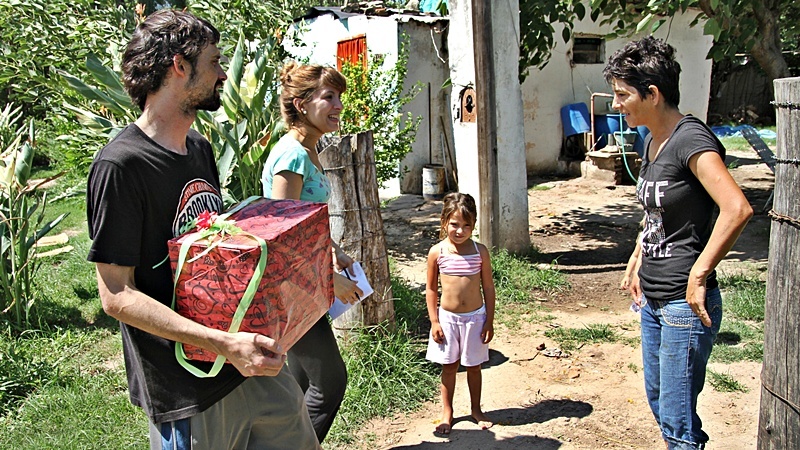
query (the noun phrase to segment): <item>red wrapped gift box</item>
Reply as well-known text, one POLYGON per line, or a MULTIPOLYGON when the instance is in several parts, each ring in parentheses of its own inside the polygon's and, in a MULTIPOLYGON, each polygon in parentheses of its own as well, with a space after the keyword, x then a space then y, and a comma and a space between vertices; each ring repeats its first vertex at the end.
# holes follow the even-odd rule
MULTIPOLYGON (((183 316, 209 327, 228 331, 239 303, 256 269, 261 253, 260 245, 250 234, 260 237, 267 243, 267 265, 251 303, 238 330, 263 334, 277 340, 286 351, 326 313, 333 302, 332 265, 331 244, 327 204, 301 201, 257 199, 226 219, 232 221, 244 232, 230 236, 226 236, 208 252, 207 247, 217 236, 191 243, 176 283, 175 310, 183 316)), ((175 274, 181 245, 193 234, 190 232, 168 241, 171 266, 175 274)), ((183 345, 186 358, 199 361, 215 361, 217 354, 198 347, 183 345)))

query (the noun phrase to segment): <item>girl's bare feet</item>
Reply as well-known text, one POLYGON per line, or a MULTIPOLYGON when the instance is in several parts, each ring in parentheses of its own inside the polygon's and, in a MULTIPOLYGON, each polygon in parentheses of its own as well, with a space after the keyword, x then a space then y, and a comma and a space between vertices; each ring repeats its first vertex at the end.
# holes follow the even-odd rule
POLYGON ((488 429, 492 427, 494 423, 479 409, 473 410, 471 416, 483 430, 488 429))
POLYGON ((434 432, 435 434, 444 435, 449 435, 451 430, 451 425, 453 421, 453 414, 452 410, 448 411, 444 411, 442 418, 440 422, 437 426, 434 432))

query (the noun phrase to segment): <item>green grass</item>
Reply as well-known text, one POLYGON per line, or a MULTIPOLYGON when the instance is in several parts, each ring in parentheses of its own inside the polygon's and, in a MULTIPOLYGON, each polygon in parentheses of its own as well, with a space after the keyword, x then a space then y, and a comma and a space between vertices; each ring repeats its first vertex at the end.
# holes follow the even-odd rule
POLYGON ((720 330, 711 353, 710 360, 716 362, 730 363, 742 361, 748 361, 761 362, 763 359, 763 338, 764 334, 763 329, 763 324, 755 324, 729 319, 723 319, 720 330))
MULTIPOLYGON (((719 139, 727 150, 746 151, 754 152, 751 146, 743 136, 726 136, 719 139)), ((776 139, 763 139, 767 145, 773 148, 776 144, 776 139)), ((770 130, 775 131, 775 126, 769 127, 762 127, 770 130)))
POLYGON ((740 161, 738 158, 734 158, 727 166, 728 170, 732 170, 738 168, 740 165, 740 161))
POLYGON ((578 349, 588 343, 610 343, 621 342, 630 345, 638 345, 638 339, 626 338, 609 324, 590 324, 580 328, 558 328, 545 331, 545 335, 556 342, 563 351, 573 351, 578 349))
POLYGON ((388 205, 400 197, 392 197, 390 198, 384 199, 380 201, 380 208, 383 209, 387 207, 388 207, 388 205))
POLYGON ((746 274, 719 277, 720 286, 723 292, 723 320, 710 359, 711 361, 729 363, 741 361, 762 362, 763 354, 765 295, 766 289, 765 282, 761 281, 757 272, 753 271, 746 274))
POLYGON ((745 393, 749 391, 747 387, 733 378, 731 375, 719 373, 709 369, 707 371, 707 380, 712 387, 717 391, 722 392, 741 392, 745 393))
POLYGON ((495 318, 514 331, 529 321, 542 321, 550 318, 542 304, 548 295, 569 288, 569 284, 565 276, 553 267, 541 269, 529 261, 532 255, 515 255, 504 249, 492 253, 492 267, 497 299, 497 310, 503 312, 497 314, 495 318))
POLYGON ((101 329, 71 330, 53 328, 47 330, 25 332, 15 337, 7 333, 2 336, 3 362, 0 366, 0 376, 4 385, 11 384, 26 391, 23 397, 3 398, 1 419, 5 433, 0 434, 0 448, 30 449, 51 448, 147 448, 147 419, 141 411, 130 404, 127 392, 127 384, 121 359, 121 344, 117 333, 101 329))
POLYGON ((720 276, 719 281, 724 297, 724 313, 738 319, 764 322, 765 313, 766 283, 758 278, 758 274, 752 274, 742 275, 720 276))
POLYGON ((413 411, 423 403, 433 398, 438 391, 440 368, 424 359, 429 324, 423 294, 411 288, 397 277, 392 277, 392 290, 395 301, 396 330, 391 330, 384 326, 362 331, 350 342, 342 346, 342 352, 348 371, 348 387, 342 407, 325 442, 327 447, 336 448, 353 442, 355 437, 353 432, 371 418, 388 416, 397 413, 413 411))

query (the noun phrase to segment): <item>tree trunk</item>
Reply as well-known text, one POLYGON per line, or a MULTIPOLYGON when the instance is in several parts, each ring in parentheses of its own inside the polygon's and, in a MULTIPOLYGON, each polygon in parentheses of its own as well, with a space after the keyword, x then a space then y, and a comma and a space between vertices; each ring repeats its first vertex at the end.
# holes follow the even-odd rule
POLYGON ((369 281, 375 292, 369 297, 357 304, 334 321, 334 329, 338 336, 346 337, 352 330, 388 322, 390 327, 394 327, 394 310, 387 252, 379 201, 372 131, 343 137, 337 143, 335 138, 328 144, 321 143, 325 148, 320 154, 320 160, 332 185, 332 194, 329 206, 332 239, 339 244, 346 253, 361 264, 369 281))
POLYGON ((755 38, 755 43, 751 51, 752 56, 766 73, 771 81, 790 76, 789 67, 781 52, 782 48, 779 22, 781 12, 778 7, 777 2, 763 0, 763 8, 756 4, 753 9, 754 16, 758 24, 759 32, 755 38))
POLYGON ((777 139, 774 202, 770 216, 773 220, 770 237, 768 278, 766 296, 764 336, 764 354, 761 381, 761 399, 758 438, 758 449, 800 450, 800 344, 800 247, 800 164, 800 115, 798 109, 800 102, 800 78, 779 79, 774 82, 776 103, 777 139))
MULTIPOLYGON (((755 60, 768 76, 770 81, 790 76, 789 67, 781 52, 782 48, 779 22, 781 13, 779 2, 774 0, 762 0, 753 2, 752 15, 758 24, 758 32, 754 38, 755 42, 750 53, 755 60)), ((716 13, 711 0, 699 0, 697 4, 707 17, 717 17, 716 13)), ((728 27, 735 27, 736 23, 727 23, 728 27)))

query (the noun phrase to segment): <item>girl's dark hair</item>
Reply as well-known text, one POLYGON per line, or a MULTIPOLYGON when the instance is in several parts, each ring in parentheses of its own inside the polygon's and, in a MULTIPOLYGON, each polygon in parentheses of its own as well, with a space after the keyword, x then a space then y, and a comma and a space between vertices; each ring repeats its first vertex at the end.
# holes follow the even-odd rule
POLYGON ((652 85, 657 87, 664 97, 667 104, 677 108, 680 100, 679 83, 681 68, 679 64, 675 59, 675 49, 664 41, 651 36, 647 36, 637 41, 629 42, 611 56, 603 72, 606 81, 610 83, 615 79, 621 80, 635 88, 641 97, 645 98, 652 94, 648 87, 652 85))
POLYGON ((282 90, 280 96, 281 114, 286 124, 290 126, 302 120, 302 116, 293 104, 293 100, 298 98, 304 101, 310 98, 316 90, 326 85, 332 87, 341 93, 346 92, 347 82, 343 75, 333 67, 318 65, 302 65, 291 60, 281 69, 280 78, 282 90))
POLYGON ((443 208, 441 218, 440 239, 447 237, 447 225, 453 213, 459 212, 465 220, 474 226, 477 219, 477 211, 475 201, 472 195, 456 192, 447 194, 443 200, 443 208))
POLYGON ((123 55, 122 62, 122 81, 127 92, 135 104, 143 111, 148 94, 159 91, 162 86, 175 55, 180 55, 188 61, 194 71, 199 56, 205 47, 219 42, 220 34, 212 24, 187 12, 168 9, 162 9, 151 14, 145 21, 138 25, 123 55))

